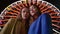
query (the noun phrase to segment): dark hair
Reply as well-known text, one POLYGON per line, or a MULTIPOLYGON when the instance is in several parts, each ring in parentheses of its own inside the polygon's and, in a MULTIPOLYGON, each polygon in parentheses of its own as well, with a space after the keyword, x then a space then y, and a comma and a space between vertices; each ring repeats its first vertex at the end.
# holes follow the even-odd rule
POLYGON ((37 9, 38 12, 36 13, 39 15, 41 15, 41 12, 38 6, 34 4, 33 6, 32 4, 33 7, 37 9))

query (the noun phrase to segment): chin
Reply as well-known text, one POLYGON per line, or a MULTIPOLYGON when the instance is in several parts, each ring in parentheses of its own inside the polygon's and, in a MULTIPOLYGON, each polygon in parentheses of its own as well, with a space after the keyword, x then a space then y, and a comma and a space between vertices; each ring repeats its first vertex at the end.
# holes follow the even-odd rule
POLYGON ((28 18, 23 18, 24 20, 28 18))
POLYGON ((35 15, 30 15, 33 16, 35 15))
POLYGON ((31 16, 35 15, 33 14, 32 12, 31 16))

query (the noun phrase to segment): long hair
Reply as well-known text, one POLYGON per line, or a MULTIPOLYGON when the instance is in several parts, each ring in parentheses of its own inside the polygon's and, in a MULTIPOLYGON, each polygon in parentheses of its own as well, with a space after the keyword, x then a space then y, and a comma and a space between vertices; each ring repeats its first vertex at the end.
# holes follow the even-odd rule
MULTIPOLYGON (((41 15, 41 11, 40 11, 38 6, 36 5, 32 5, 32 7, 36 8, 37 12, 34 14, 38 14, 36 15, 39 16, 41 15)), ((30 15, 31 16, 30 19, 30 24, 29 24, 30 26, 35 19, 31 17, 34 17, 30 15)), ((31 7, 31 6, 30 5, 30 7, 31 7)))

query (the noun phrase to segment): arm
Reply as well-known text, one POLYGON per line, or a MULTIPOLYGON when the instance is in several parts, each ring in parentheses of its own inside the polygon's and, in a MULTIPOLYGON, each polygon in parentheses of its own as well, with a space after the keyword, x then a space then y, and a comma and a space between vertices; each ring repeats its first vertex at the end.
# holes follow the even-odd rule
POLYGON ((46 13, 42 15, 42 19, 41 21, 42 29, 41 27, 42 34, 52 34, 52 24, 50 15, 47 13, 46 13))

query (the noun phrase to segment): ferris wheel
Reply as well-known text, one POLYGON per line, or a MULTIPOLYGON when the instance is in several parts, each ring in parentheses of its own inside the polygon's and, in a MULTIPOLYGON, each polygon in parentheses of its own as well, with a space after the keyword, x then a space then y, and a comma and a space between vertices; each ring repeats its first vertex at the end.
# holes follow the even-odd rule
POLYGON ((7 22, 10 18, 16 18, 18 14, 20 14, 21 9, 27 6, 29 7, 34 4, 37 5, 42 13, 42 14, 45 13, 49 13, 50 17, 51 15, 52 20, 52 24, 53 30, 55 29, 59 31, 60 31, 60 24, 59 26, 60 22, 60 10, 56 7, 50 3, 46 1, 38 0, 25 0, 21 1, 17 1, 11 4, 2 11, 0 15, 1 17, 0 21, 3 23, 1 25, 0 23, 0 27, 3 27, 7 22))

